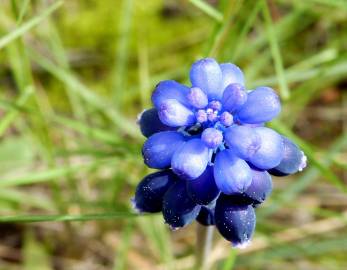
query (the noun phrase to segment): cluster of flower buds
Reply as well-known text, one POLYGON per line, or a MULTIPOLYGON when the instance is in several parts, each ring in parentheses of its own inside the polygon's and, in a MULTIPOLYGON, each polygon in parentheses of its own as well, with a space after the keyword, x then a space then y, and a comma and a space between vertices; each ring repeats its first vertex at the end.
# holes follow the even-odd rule
POLYGON ((299 147, 290 140, 263 125, 279 114, 281 107, 278 95, 270 87, 259 87, 251 91, 245 89, 243 72, 235 65, 230 63, 218 64, 214 59, 206 58, 193 63, 190 72, 191 88, 171 80, 163 81, 158 84, 152 95, 153 108, 146 110, 140 115, 138 120, 142 134, 148 138, 141 149, 146 166, 160 170, 147 176, 138 185, 133 202, 136 211, 152 213, 162 212, 165 222, 173 229, 184 227, 195 220, 206 226, 215 225, 222 236, 236 246, 243 246, 249 242, 255 229, 256 218, 254 209, 264 202, 272 190, 272 175, 283 176, 301 171, 306 165, 306 157, 299 147))

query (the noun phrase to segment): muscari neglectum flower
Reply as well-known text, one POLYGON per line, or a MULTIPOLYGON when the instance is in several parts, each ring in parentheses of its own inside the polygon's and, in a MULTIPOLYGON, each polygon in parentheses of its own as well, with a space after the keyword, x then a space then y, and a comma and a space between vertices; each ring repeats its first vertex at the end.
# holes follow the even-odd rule
POLYGON ((256 219, 254 208, 260 205, 272 191, 271 175, 284 176, 301 171, 306 165, 306 157, 299 147, 290 140, 264 125, 280 113, 281 107, 279 98, 275 91, 268 87, 259 87, 251 91, 246 90, 242 71, 232 63, 218 64, 213 58, 206 58, 193 63, 190 72, 190 79, 192 86, 188 87, 172 80, 163 81, 158 84, 152 95, 153 108, 144 111, 138 119, 142 134, 148 138, 142 149, 144 161, 148 167, 161 170, 147 176, 139 183, 133 200, 134 206, 139 212, 153 213, 162 211, 165 221, 171 228, 176 229, 186 226, 195 220, 204 225, 215 225, 223 237, 236 246, 242 247, 249 242, 254 232, 256 219))

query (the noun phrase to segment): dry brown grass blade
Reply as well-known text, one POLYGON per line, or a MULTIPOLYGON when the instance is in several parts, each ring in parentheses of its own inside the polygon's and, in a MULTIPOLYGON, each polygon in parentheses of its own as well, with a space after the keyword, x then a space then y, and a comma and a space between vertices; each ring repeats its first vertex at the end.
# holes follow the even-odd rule
MULTIPOLYGON (((275 244, 283 244, 298 241, 308 237, 338 230, 347 226, 347 210, 338 217, 334 217, 312 222, 293 228, 288 229, 274 234, 269 238, 255 237, 251 245, 244 249, 238 250, 238 254, 241 255, 247 254, 266 249, 273 246, 275 244)), ((230 243, 221 238, 217 243, 208 259, 207 264, 211 267, 216 261, 224 259, 228 257, 230 248, 231 248, 230 243)), ((189 256, 177 261, 176 262, 176 269, 186 269, 191 268, 194 264, 194 256, 189 256)), ((155 269, 163 269, 163 266, 159 266, 155 269)))

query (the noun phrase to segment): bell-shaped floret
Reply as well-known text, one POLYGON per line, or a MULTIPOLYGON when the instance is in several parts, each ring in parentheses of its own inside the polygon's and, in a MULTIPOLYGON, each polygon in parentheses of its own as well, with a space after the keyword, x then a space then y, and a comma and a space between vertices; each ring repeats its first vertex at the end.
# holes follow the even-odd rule
POLYGON ((197 87, 192 87, 189 92, 187 96, 188 102, 189 100, 190 105, 197 109, 201 109, 206 107, 208 104, 208 100, 207 96, 204 91, 197 87))
POLYGON ((230 150, 225 150, 220 152, 216 156, 214 166, 214 176, 216 184, 221 191, 226 194, 241 193, 245 191, 250 185, 252 180, 252 175, 251 170, 248 164, 243 160, 239 158, 230 150))
POLYGON ((210 203, 215 199, 216 199, 218 195, 220 192, 217 186, 216 185, 213 174, 213 167, 211 166, 207 166, 207 167, 203 174, 201 175, 197 178, 192 180, 186 181, 187 183, 187 192, 191 199, 196 203, 202 205, 206 205, 210 203))
POLYGON ((138 123, 140 127, 141 133, 147 138, 155 133, 163 131, 173 130, 175 128, 167 126, 162 123, 159 118, 157 109, 156 108, 152 108, 144 111, 143 111, 139 117, 138 123))
POLYGON ((207 128, 202 132, 201 139, 205 144, 208 148, 214 149, 220 145, 223 141, 223 134, 220 130, 213 128, 207 128))
POLYGON ((151 97, 153 105, 159 110, 160 107, 163 101, 170 99, 174 99, 181 103, 181 104, 186 106, 189 107, 189 102, 187 98, 190 88, 175 81, 171 80, 166 80, 161 82, 156 86, 156 87, 152 94, 152 97, 151 97))
POLYGON ((183 144, 178 148, 172 147, 172 149, 177 149, 172 157, 171 166, 174 172, 181 178, 190 180, 199 177, 205 170, 209 160, 209 150, 201 140, 196 138, 197 139, 192 139, 183 144))
POLYGON ((275 117, 279 114, 281 110, 281 106, 279 98, 276 92, 272 89, 268 87, 259 87, 247 94, 248 95, 246 103, 236 112, 237 119, 243 123, 255 124, 269 121, 275 117))
POLYGON ((181 133, 174 131, 165 131, 163 132, 155 133, 147 139, 143 146, 142 150, 142 154, 144 159, 144 163, 150 168, 163 169, 170 167, 172 157, 176 149, 182 145, 185 141, 185 137, 181 133))
POLYGON ((278 176, 285 176, 291 174, 293 174, 299 171, 302 171, 306 166, 307 159, 303 152, 302 152, 298 146, 289 139, 283 136, 282 137, 284 145, 284 153, 283 158, 278 166, 268 171, 273 175, 278 176))
POLYGON ((244 193, 245 196, 247 196, 254 201, 252 205, 257 205, 263 203, 270 194, 272 190, 272 179, 270 175, 267 171, 263 171, 253 168, 252 169, 252 181, 250 185, 244 193))
POLYGON ((214 59, 210 58, 206 58, 196 61, 192 66, 190 72, 190 79, 193 87, 197 87, 204 91, 207 95, 210 100, 217 99, 221 99, 223 91, 221 83, 222 81, 222 72, 218 63, 214 59))
POLYGON ((235 83, 228 85, 225 89, 223 93, 222 101, 223 105, 223 109, 229 111, 229 112, 233 112, 240 108, 242 105, 246 103, 247 99, 247 93, 243 85, 235 83))
POLYGON ((257 168, 265 170, 273 168, 277 166, 281 161, 283 157, 284 153, 284 146, 282 138, 278 133, 273 130, 269 128, 263 127, 254 128, 255 132, 259 135, 261 141, 261 145, 259 149, 250 157, 247 160, 251 163, 257 168))
POLYGON ((227 146, 239 157, 246 160, 252 156, 259 150, 261 145, 261 141, 260 136, 256 133, 255 129, 247 126, 243 126, 233 125, 227 129, 224 135, 227 146))
POLYGON ((200 210, 199 214, 196 219, 201 225, 208 226, 215 225, 214 216, 215 206, 215 202, 213 206, 201 206, 201 210, 200 210))
POLYGON ((185 226, 189 224, 195 220, 199 213, 201 206, 192 201, 188 195, 186 189, 186 185, 185 181, 180 180, 175 183, 165 194, 163 200, 163 208, 162 212, 166 223, 173 229, 177 229, 185 226))
POLYGON ((219 231, 223 237, 232 243, 234 247, 241 248, 247 246, 251 239, 253 235, 255 229, 256 221, 256 217, 255 212, 252 206, 245 200, 243 196, 239 194, 233 195, 227 195, 221 194, 216 203, 215 212, 215 220, 216 226, 219 231))
POLYGON ((142 212, 154 213, 159 212, 162 210, 163 197, 167 190, 178 180, 171 170, 164 170, 147 175, 137 186, 135 196, 133 200, 134 207, 137 211, 142 212))
POLYGON ((162 123, 168 126, 173 127, 187 126, 192 125, 196 122, 196 118, 193 112, 188 108, 183 105, 175 99, 167 99, 161 103, 158 113, 160 119, 162 123))
POLYGON ((243 73, 240 68, 235 65, 231 63, 222 63, 224 64, 220 64, 220 66, 222 73, 222 89, 224 90, 228 85, 237 83, 238 84, 243 85, 245 84, 244 80, 244 76, 243 73))

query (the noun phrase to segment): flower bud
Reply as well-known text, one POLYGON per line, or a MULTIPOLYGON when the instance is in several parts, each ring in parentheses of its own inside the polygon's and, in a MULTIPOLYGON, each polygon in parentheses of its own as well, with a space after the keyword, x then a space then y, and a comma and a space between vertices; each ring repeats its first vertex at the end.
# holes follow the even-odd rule
POLYGON ((255 212, 252 206, 245 201, 242 196, 238 195, 226 195, 222 194, 217 200, 215 210, 215 222, 217 228, 224 238, 231 242, 235 248, 236 247, 241 248, 246 246, 250 241, 253 235, 255 228, 256 223, 256 219, 255 212))
POLYGON ((278 176, 285 176, 291 174, 293 174, 299 171, 302 171, 306 166, 307 159, 303 152, 301 151, 299 147, 286 137, 282 136, 283 141, 284 145, 284 153, 283 158, 278 166, 268 171, 273 175, 278 176))
POLYGON ((150 213, 161 212, 162 208, 163 197, 167 190, 175 183, 177 179, 175 175, 173 174, 171 170, 164 170, 147 175, 137 186, 135 196, 133 200, 134 208, 140 212, 146 212, 150 213))
POLYGON ((203 174, 198 177, 198 178, 191 180, 186 181, 187 188, 187 192, 191 199, 196 203, 202 205, 206 205, 211 203, 217 197, 220 192, 216 185, 213 174, 213 167, 211 166, 207 166, 207 167, 203 174))
POLYGON ((165 194, 163 200, 163 208, 162 212, 166 223, 173 229, 181 228, 189 224, 195 220, 199 213, 201 207, 192 201, 188 195, 186 189, 186 182, 181 180, 176 182, 165 194))

